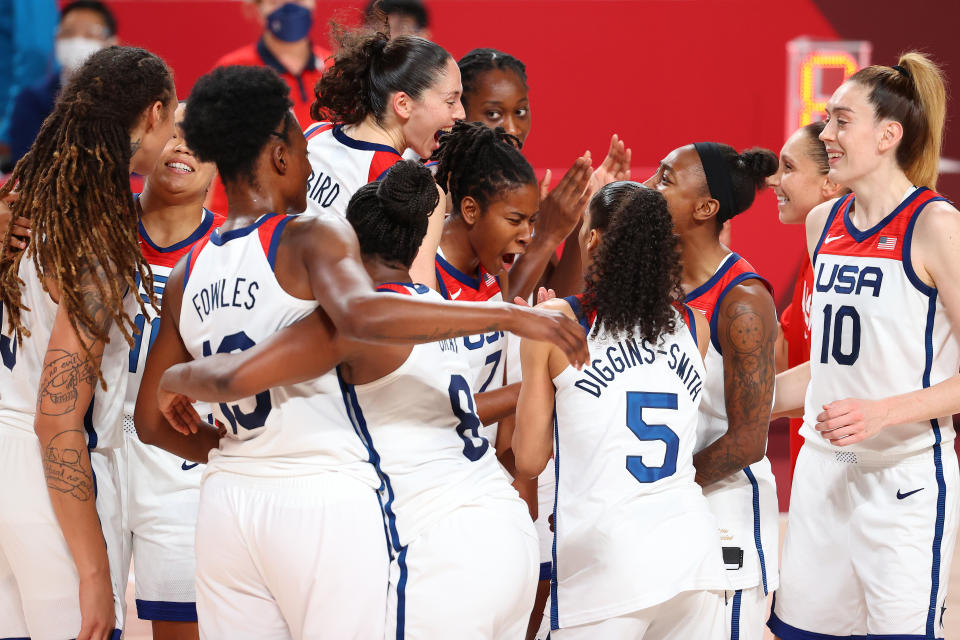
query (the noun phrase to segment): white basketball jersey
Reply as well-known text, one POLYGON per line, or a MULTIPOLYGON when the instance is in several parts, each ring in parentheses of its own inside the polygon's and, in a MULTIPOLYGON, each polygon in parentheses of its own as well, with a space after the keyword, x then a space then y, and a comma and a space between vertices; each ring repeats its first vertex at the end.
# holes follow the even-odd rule
POLYGON ((566 298, 586 329, 592 362, 580 372, 570 366, 553 379, 556 389, 554 459, 556 478, 551 624, 553 629, 579 625, 654 606, 685 590, 722 589, 726 586, 716 521, 694 478, 693 456, 704 368, 694 337, 678 311, 676 332, 652 344, 638 338, 590 336, 596 318, 584 318, 578 296, 566 298))
MULTIPOLYGON (((249 226, 225 231, 217 229, 195 245, 188 255, 180 317, 180 334, 187 349, 196 360, 214 353, 229 353, 245 350, 316 310, 317 301, 297 299, 282 289, 273 272, 275 256, 284 227, 294 217, 268 213, 249 226)), ((226 427, 227 435, 220 442, 220 449, 211 452, 206 474, 222 470, 253 476, 289 476, 331 471, 345 472, 374 487, 379 486, 363 443, 347 419, 336 374, 331 372, 309 382, 274 388, 236 402, 220 403, 213 407, 213 415, 226 427)))
MULTIPOLYGON (((729 556, 727 565, 730 588, 734 590, 762 586, 767 594, 778 586, 779 510, 774 476, 768 459, 764 456, 761 460, 708 486, 703 490, 720 526, 721 542, 729 556)), ((706 282, 687 294, 686 303, 704 313, 710 324, 711 340, 705 359, 707 371, 697 437, 696 454, 727 433, 728 419, 726 410, 723 357, 718 337, 718 310, 726 294, 744 280, 758 280, 769 287, 765 280, 755 272, 750 264, 735 253, 731 253, 721 263, 714 275, 706 282)))
POLYGON ((325 212, 333 212, 345 217, 348 203, 353 194, 363 185, 381 179, 391 167, 402 159, 401 153, 386 145, 356 140, 348 136, 340 125, 326 122, 312 124, 304 133, 307 140, 308 158, 314 171, 308 181, 306 213, 315 215, 325 212))
MULTIPOLYGON (((50 388, 39 389, 45 358, 58 307, 44 289, 31 257, 25 255, 20 264, 18 274, 23 283, 21 294, 23 307, 29 307, 31 311, 22 311, 21 320, 31 333, 30 337, 24 336, 22 344, 18 346, 3 309, 3 330, 0 336, 0 353, 3 365, 0 369, 0 428, 10 428, 33 433, 38 397, 42 405, 45 398, 62 392, 57 388, 68 379, 80 375, 82 370, 73 356, 64 355, 56 364, 60 374, 51 381, 50 388)), ((94 379, 94 396, 83 418, 83 427, 87 437, 89 449, 110 449, 121 445, 121 420, 127 381, 126 372, 129 347, 119 326, 112 323, 101 363, 101 372, 107 387, 103 389, 99 381, 94 379)), ((124 305, 132 296, 128 294, 125 299, 124 305)), ((61 409, 66 405, 59 403, 61 409)))
MULTIPOLYGON (((139 244, 144 258, 150 265, 153 276, 153 290, 157 307, 160 307, 167 280, 173 268, 181 257, 187 254, 194 244, 209 234, 214 226, 222 223, 223 219, 204 208, 199 226, 186 239, 167 247, 160 247, 152 241, 142 223, 139 224, 139 244)), ((137 274, 138 294, 145 303, 147 313, 146 317, 136 304, 136 298, 131 296, 132 307, 128 302, 128 307, 136 325, 138 332, 134 337, 134 344, 129 353, 127 391, 124 406, 124 415, 132 418, 148 353, 157 335, 160 318, 153 310, 148 293, 137 274)), ((205 403, 199 403, 195 406, 199 414, 204 417, 210 412, 205 403)))
MULTIPOLYGON (((433 523, 458 507, 484 496, 503 495, 519 499, 501 469, 492 446, 481 434, 467 368, 461 353, 462 345, 457 338, 414 346, 408 359, 395 371, 371 383, 359 385, 344 384, 345 402, 357 427, 368 441, 376 468, 383 482, 383 505, 391 544, 397 552, 433 523)), ((421 296, 427 299, 441 299, 438 293, 422 285, 387 284, 379 290, 421 296)))
POLYGON ((873 228, 861 231, 850 221, 849 212, 856 199, 851 193, 834 204, 814 254, 814 279, 811 349, 811 380, 806 397, 803 433, 807 444, 850 454, 868 452, 883 456, 906 456, 952 440, 956 437, 950 416, 888 427, 866 441, 842 447, 833 446, 815 430, 816 418, 826 403, 850 397, 880 399, 931 386, 955 375, 960 369, 960 346, 937 290, 921 281, 913 269, 910 252, 914 225, 927 203, 945 199, 925 187, 910 191, 898 207, 873 228))

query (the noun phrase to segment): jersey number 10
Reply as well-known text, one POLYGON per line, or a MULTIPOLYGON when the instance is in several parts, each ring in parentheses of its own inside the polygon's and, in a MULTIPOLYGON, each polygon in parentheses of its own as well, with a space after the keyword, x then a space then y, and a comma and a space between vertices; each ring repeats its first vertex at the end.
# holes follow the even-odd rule
POLYGON ((846 305, 840 306, 833 314, 833 305, 828 304, 823 308, 824 322, 820 363, 827 364, 830 354, 839 365, 852 366, 858 358, 860 349, 861 329, 860 316, 854 307, 846 305), (844 353, 842 340, 844 329, 848 323, 851 328, 851 340, 849 352, 844 353), (845 322, 849 318, 849 323, 845 322))

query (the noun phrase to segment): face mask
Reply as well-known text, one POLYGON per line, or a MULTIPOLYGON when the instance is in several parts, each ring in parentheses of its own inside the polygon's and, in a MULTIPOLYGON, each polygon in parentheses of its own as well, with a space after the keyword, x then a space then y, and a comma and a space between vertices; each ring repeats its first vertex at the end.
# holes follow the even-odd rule
POLYGON ((104 43, 99 40, 81 37, 72 37, 55 40, 55 58, 65 73, 69 74, 78 70, 87 59, 94 53, 104 47, 104 43))
POLYGON ((307 36, 312 25, 312 12, 305 7, 294 3, 286 3, 268 15, 266 19, 266 24, 269 31, 281 41, 294 42, 301 40, 307 36))

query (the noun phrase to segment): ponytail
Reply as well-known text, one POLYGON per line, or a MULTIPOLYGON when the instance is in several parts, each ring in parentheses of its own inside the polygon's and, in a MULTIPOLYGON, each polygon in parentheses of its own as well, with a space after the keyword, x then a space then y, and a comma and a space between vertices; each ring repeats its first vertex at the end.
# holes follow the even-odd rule
POLYGON ((385 33, 368 29, 350 30, 333 24, 333 39, 339 44, 333 65, 324 71, 314 90, 316 99, 311 108, 311 117, 318 121, 328 120, 344 124, 358 124, 368 116, 372 116, 380 123, 386 114, 391 94, 402 91, 417 100, 445 71, 446 62, 451 58, 448 52, 437 44, 416 36, 400 36, 391 40, 385 33))
POLYGON ((898 165, 915 185, 928 187, 934 190, 936 186, 946 112, 946 90, 943 76, 937 65, 926 55, 914 51, 902 54, 899 59, 897 68, 875 65, 862 69, 850 78, 870 89, 868 100, 874 108, 877 119, 889 119, 900 123, 903 128, 903 136, 895 154, 898 165))

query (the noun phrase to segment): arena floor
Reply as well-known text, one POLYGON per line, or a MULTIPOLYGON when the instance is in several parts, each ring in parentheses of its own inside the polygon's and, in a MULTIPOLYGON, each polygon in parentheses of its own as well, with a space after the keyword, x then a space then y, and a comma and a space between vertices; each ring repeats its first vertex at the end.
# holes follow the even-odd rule
MULTIPOLYGON (((945 639, 960 638, 960 556, 960 545, 957 545, 952 565, 947 604, 948 613, 945 617, 945 639)), ((131 616, 128 622, 125 638, 127 640, 152 640, 151 628, 148 622, 137 619, 135 612, 133 576, 132 572, 126 595, 127 606, 131 616)), ((782 514, 780 526, 780 540, 782 545, 786 522, 786 516, 782 514)), ((773 635, 767 630, 764 640, 773 640, 773 635)))

